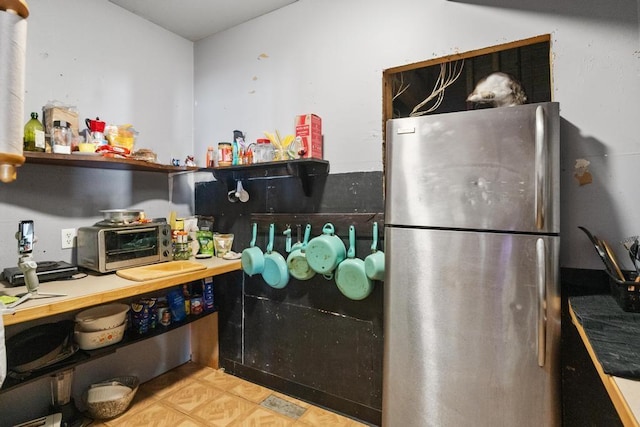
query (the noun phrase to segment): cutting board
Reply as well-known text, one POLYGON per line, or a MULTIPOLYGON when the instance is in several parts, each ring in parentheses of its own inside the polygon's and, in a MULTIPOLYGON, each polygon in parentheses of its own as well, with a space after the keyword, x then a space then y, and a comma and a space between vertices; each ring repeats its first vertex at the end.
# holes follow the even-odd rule
POLYGON ((126 279, 137 281, 147 281, 189 272, 207 269, 205 265, 199 262, 182 260, 183 261, 172 261, 120 270, 116 271, 116 275, 126 279))

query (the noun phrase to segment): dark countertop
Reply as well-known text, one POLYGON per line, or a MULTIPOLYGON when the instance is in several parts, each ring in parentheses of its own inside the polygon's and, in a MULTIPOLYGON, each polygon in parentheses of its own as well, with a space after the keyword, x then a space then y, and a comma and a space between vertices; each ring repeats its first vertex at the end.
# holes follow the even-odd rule
POLYGON ((569 309, 572 322, 576 327, 602 381, 622 421, 625 426, 639 426, 640 412, 640 356, 640 313, 624 312, 611 295, 589 295, 569 297, 569 309))

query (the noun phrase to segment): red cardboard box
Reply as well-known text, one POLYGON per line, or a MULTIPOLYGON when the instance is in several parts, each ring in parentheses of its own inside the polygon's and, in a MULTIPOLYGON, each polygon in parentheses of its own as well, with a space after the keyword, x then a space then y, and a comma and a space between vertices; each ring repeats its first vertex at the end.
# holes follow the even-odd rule
POLYGON ((295 133, 296 137, 301 137, 305 153, 301 158, 310 158, 323 159, 322 123, 321 118, 315 114, 297 115, 296 117, 295 124, 295 133))

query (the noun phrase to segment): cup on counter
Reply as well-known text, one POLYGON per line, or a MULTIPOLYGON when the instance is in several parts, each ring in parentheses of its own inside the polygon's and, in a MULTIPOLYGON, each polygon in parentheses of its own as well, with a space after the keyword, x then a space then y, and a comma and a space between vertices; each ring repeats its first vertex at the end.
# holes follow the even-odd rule
POLYGON ((95 143, 89 143, 83 142, 78 144, 78 151, 81 152, 94 153, 97 147, 95 143))
POLYGON ((231 249, 234 237, 234 235, 230 233, 213 233, 213 239, 216 258, 217 257, 221 258, 228 253, 231 249))

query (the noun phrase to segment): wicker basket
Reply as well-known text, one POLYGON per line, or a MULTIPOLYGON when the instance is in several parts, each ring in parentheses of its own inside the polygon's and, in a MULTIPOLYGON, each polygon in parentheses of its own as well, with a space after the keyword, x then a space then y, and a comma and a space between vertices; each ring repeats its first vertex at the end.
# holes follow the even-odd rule
MULTIPOLYGON (((97 384, 91 385, 84 394, 84 399, 87 411, 92 418, 97 419, 109 419, 120 415, 126 411, 131 403, 138 389, 139 381, 137 377, 133 376, 125 376, 108 379, 97 384), (111 387, 120 389, 123 385, 131 390, 122 394, 118 394, 118 397, 111 400, 89 401, 89 390, 104 387, 111 387)), ((100 391, 107 391, 105 389, 100 391)))

